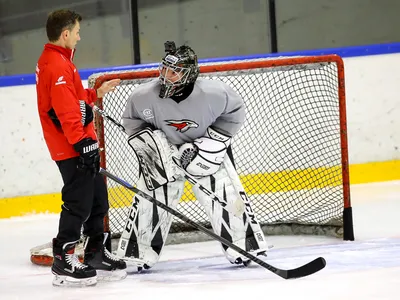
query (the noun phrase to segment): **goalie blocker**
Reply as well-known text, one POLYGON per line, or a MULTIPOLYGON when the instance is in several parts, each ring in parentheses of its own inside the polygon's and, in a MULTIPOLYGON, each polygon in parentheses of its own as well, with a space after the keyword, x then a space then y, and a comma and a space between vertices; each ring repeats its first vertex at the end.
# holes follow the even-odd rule
MULTIPOLYGON (((194 146, 188 151, 186 156, 187 162, 196 161, 195 167, 200 161, 204 165, 208 164, 211 168, 200 168, 198 173, 194 166, 194 175, 200 178, 199 183, 219 196, 231 207, 239 202, 245 208, 243 214, 238 217, 227 211, 220 205, 216 205, 210 197, 199 188, 192 187, 196 198, 205 209, 215 233, 247 251, 251 251, 256 255, 267 252, 268 247, 258 222, 254 222, 255 218, 248 200, 244 192, 237 174, 225 153, 230 141, 229 137, 224 138, 223 141, 210 138, 218 133, 210 129, 207 137, 196 139, 194 146), (196 160, 191 160, 188 153, 192 154, 196 160), (214 170, 210 175, 206 174, 210 170, 214 170)), ((184 191, 185 178, 178 173, 177 167, 172 161, 172 156, 178 156, 177 148, 168 142, 163 132, 159 130, 153 132, 148 128, 129 138, 129 143, 141 160, 141 168, 145 168, 146 172, 141 172, 137 187, 156 199, 175 210, 184 191)), ((158 261, 167 237, 172 221, 172 216, 136 194, 117 249, 117 255, 136 264, 140 268, 150 268, 158 261)), ((224 254, 231 263, 247 265, 249 261, 233 250, 221 244, 224 254)))
POLYGON ((176 168, 172 162, 171 155, 175 153, 177 156, 177 151, 176 147, 168 142, 163 132, 159 130, 153 132, 150 128, 146 128, 131 136, 127 139, 129 144, 136 154, 140 165, 141 174, 148 190, 152 191, 166 184, 172 180, 176 172, 176 168))

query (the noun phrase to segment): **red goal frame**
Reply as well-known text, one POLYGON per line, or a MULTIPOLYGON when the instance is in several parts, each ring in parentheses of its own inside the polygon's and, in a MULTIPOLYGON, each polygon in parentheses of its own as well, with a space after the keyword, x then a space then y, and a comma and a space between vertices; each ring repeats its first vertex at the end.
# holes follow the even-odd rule
MULTIPOLYGON (((297 57, 283 57, 260 60, 248 60, 208 64, 200 65, 200 73, 212 73, 246 69, 270 68, 277 67, 285 67, 298 65, 322 63, 335 63, 337 67, 338 89, 340 123, 341 133, 340 131, 341 154, 342 169, 343 191, 343 240, 354 240, 354 236, 352 214, 350 195, 349 165, 348 156, 347 122, 346 115, 346 104, 344 66, 343 60, 340 56, 332 54, 332 55, 311 56, 297 57)), ((159 76, 159 72, 157 68, 150 69, 136 70, 131 72, 123 71, 120 73, 115 72, 102 75, 96 78, 94 88, 97 89, 105 82, 114 79, 129 80, 138 79, 155 78, 159 76)), ((96 118, 95 123, 100 132, 104 132, 104 124, 102 118, 96 118)), ((106 169, 106 160, 105 151, 101 152, 101 167, 106 169)), ((102 149, 105 147, 104 135, 98 135, 99 145, 102 149)), ((99 108, 103 109, 101 97, 96 104, 99 108)), ((107 216, 105 222, 107 232, 109 228, 107 216)))

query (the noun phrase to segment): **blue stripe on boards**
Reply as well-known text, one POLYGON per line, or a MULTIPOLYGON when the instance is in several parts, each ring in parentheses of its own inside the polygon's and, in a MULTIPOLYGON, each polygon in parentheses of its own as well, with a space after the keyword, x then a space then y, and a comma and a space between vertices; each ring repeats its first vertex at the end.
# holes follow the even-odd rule
MULTIPOLYGON (((288 56, 309 56, 333 54, 337 54, 343 58, 350 57, 387 54, 400 52, 400 43, 388 43, 386 44, 381 44, 335 48, 308 50, 289 52, 247 55, 204 59, 199 60, 200 63, 215 62, 224 62, 236 60, 251 59, 275 57, 288 56)), ((159 63, 154 63, 150 64, 132 65, 114 67, 87 69, 79 70, 82 80, 86 80, 91 74, 114 71, 121 71, 156 67, 159 63)), ((35 84, 35 74, 17 74, 19 75, 4 76, 0 76, 0 87, 35 84)))

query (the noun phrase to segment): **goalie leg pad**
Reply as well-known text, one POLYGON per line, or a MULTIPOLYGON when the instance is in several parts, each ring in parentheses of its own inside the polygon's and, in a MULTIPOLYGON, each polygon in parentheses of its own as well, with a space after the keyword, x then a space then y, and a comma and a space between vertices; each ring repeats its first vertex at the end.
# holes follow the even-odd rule
MULTIPOLYGON (((236 207, 239 203, 246 207, 241 216, 239 217, 223 209, 222 206, 215 202, 208 196, 196 187, 193 187, 193 191, 197 199, 205 209, 213 228, 214 232, 229 241, 243 249, 256 255, 268 251, 268 246, 265 240, 264 235, 258 223, 253 225, 251 220, 256 220, 254 214, 249 215, 248 211, 249 209, 246 205, 251 208, 250 203, 245 203, 243 196, 238 191, 230 177, 233 174, 229 174, 224 163, 221 167, 215 174, 198 180, 203 186, 212 191, 227 202, 227 207, 236 207)), ((232 263, 245 263, 249 260, 227 246, 221 244, 223 252, 227 258, 232 263)), ((235 174, 240 182, 239 178, 235 170, 235 174)), ((224 161, 229 160, 228 156, 224 161)))
POLYGON ((165 133, 160 130, 153 131, 149 128, 145 128, 139 132, 130 136, 128 139, 128 143, 135 152, 137 156, 146 185, 147 189, 151 191, 169 182, 174 180, 174 176, 177 175, 177 170, 175 165, 172 160, 172 156, 178 156, 178 151, 175 145, 171 144, 167 139, 165 133))
POLYGON ((245 191, 238 175, 229 157, 224 158, 223 166, 227 173, 229 178, 233 185, 236 192, 240 197, 243 202, 245 210, 244 219, 245 217, 246 235, 246 251, 254 251, 254 255, 264 253, 265 254, 269 248, 263 232, 255 214, 252 208, 252 205, 245 191))
MULTIPOLYGON (((134 264, 138 267, 148 269, 155 265, 158 261, 167 238, 172 221, 173 216, 162 209, 159 208, 140 196, 136 195, 133 200, 125 227, 119 242, 116 255, 123 259, 134 264)), ((156 199, 174 209, 176 209, 183 192, 184 186, 184 179, 178 179, 167 184, 152 191, 146 189, 146 185, 142 175, 137 184, 137 187, 156 199)))

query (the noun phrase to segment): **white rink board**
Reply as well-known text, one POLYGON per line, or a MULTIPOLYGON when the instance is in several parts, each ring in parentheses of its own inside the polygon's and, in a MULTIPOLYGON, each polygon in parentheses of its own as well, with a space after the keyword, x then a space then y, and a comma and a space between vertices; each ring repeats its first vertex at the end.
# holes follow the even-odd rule
MULTIPOLYGON (((360 57, 344 58, 347 104, 349 151, 349 160, 351 164, 400 159, 400 154, 398 146, 400 142, 400 107, 398 103, 398 82, 400 82, 400 54, 388 54, 360 57)), ((0 149, 0 198, 49 193, 58 193, 63 185, 57 167, 51 160, 44 142, 36 106, 36 92, 34 84, 24 86, 0 87, 0 100, 2 104, 0 109, 0 139, 3 145, 0 149), (28 185, 27 182, 36 182, 28 185)), ((83 84, 87 86, 87 80, 83 84)))

